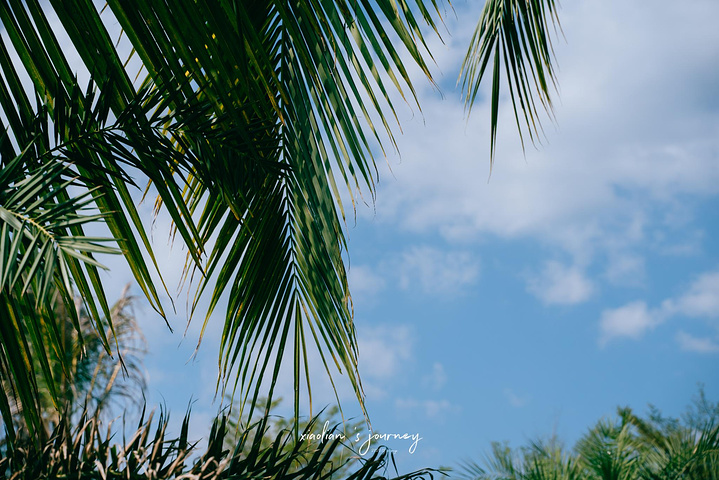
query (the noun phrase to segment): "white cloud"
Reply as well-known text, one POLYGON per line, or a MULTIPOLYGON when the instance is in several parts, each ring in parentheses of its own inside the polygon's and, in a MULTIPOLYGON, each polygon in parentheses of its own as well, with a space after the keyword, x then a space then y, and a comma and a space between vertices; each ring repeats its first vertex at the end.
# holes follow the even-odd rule
POLYGON ((606 278, 611 284, 622 286, 640 286, 644 284, 646 275, 645 266, 645 258, 624 252, 614 255, 610 255, 605 273, 606 278))
MULTIPOLYGON (((650 311, 645 302, 637 301, 616 309, 606 310, 602 313, 600 321, 600 344, 603 345, 613 338, 624 337, 638 339, 647 331, 670 318, 677 317, 703 318, 712 321, 719 319, 719 271, 710 271, 699 276, 680 297, 665 299, 659 307, 650 311)), ((704 353, 712 352, 719 347, 714 340, 707 338, 699 338, 683 331, 678 331, 676 338, 682 350, 704 353)), ((714 326, 719 327, 719 323, 714 326)))
POLYGON ((719 271, 703 274, 693 283, 685 294, 675 300, 670 300, 664 303, 663 307, 669 314, 676 314, 693 317, 715 318, 719 317, 719 271))
POLYGON ((655 327, 659 322, 657 316, 650 313, 645 302, 637 301, 615 309, 607 310, 601 313, 600 326, 601 333, 600 340, 600 345, 605 345, 610 339, 625 337, 637 339, 644 335, 647 331, 655 327))
POLYGON ((359 368, 363 379, 378 380, 386 380, 401 374, 402 370, 411 359, 414 341, 409 326, 387 326, 373 327, 366 325, 358 329, 359 357, 359 368))
MULTIPOLYGON (((532 239, 553 250, 571 255, 573 263, 588 267, 600 259, 609 258, 609 265, 599 267, 608 281, 620 285, 637 285, 642 279, 643 264, 632 252, 652 247, 667 252, 696 242, 697 228, 682 228, 662 214, 675 211, 685 197, 704 199, 719 194, 719 96, 715 87, 719 79, 719 31, 711 26, 711 19, 719 15, 719 4, 705 0, 691 0, 686 4, 660 0, 650 12, 640 3, 614 0, 600 3, 576 2, 562 6, 561 19, 566 38, 556 40, 561 92, 556 102, 557 128, 547 125, 547 142, 537 150, 528 147, 526 159, 519 144, 510 103, 503 99, 497 153, 492 178, 488 181, 489 107, 485 100, 477 104, 469 121, 465 120, 459 92, 447 91, 444 99, 427 95, 428 89, 420 89, 423 117, 400 114, 405 134, 397 139, 403 160, 398 164, 390 158, 392 173, 383 174, 375 210, 367 212, 381 222, 415 233, 438 232, 448 241, 461 243, 494 236, 503 239, 532 239), (651 243, 662 236, 662 243, 651 243)), ((467 43, 471 30, 448 25, 453 34, 446 50, 439 49, 435 54, 448 83, 456 77, 461 59, 454 47, 467 43)), ((576 299, 586 298, 589 291, 587 282, 577 282, 576 299)), ((459 18, 478 18, 474 11, 467 13, 458 5, 459 18)))
POLYGON ((699 353, 715 353, 719 352, 719 344, 712 339, 706 337, 702 338, 696 337, 683 331, 679 331, 676 336, 676 339, 682 350, 699 353))
POLYGON ((474 283, 479 274, 479 262, 472 254, 465 252, 444 251, 428 246, 416 246, 410 248, 401 255, 398 266, 399 284, 402 289, 420 288, 423 293, 438 295, 454 295, 460 293, 463 288, 474 283))
POLYGON ((542 271, 539 275, 530 276, 527 287, 529 291, 546 304, 562 304, 567 305, 580 303, 589 299, 595 289, 593 284, 577 266, 567 267, 556 261, 551 261, 546 263, 542 271))
POLYGON ((348 280, 353 299, 360 299, 363 301, 369 301, 381 292, 384 288, 386 283, 383 277, 378 274, 371 268, 365 265, 351 265, 348 271, 348 280))

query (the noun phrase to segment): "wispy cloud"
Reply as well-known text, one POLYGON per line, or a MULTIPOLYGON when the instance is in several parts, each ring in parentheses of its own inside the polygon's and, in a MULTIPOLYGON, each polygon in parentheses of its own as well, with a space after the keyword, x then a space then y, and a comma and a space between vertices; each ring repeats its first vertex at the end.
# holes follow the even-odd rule
MULTIPOLYGON (((438 233, 451 245, 462 245, 489 238, 538 242, 546 251, 547 258, 570 257, 569 265, 546 264, 539 276, 549 276, 563 268, 568 288, 550 288, 560 281, 534 283, 530 289, 546 304, 576 304, 587 300, 605 281, 617 286, 640 286, 645 279, 645 259, 635 253, 651 250, 658 254, 701 251, 702 228, 695 220, 695 206, 685 198, 704 200, 719 194, 716 82, 719 78, 719 32, 694 28, 688 12, 708 10, 707 2, 692 1, 692 9, 665 0, 650 15, 640 5, 625 2, 579 3, 562 7, 562 25, 568 42, 556 42, 558 62, 561 66, 561 104, 556 107, 558 129, 547 128, 547 140, 538 150, 528 149, 526 156, 518 142, 511 107, 501 111, 497 156, 489 179, 487 119, 490 113, 487 102, 478 102, 469 121, 463 116, 464 106, 454 91, 441 99, 421 89, 423 114, 399 112, 405 132, 398 140, 402 162, 391 160, 392 172, 383 171, 375 210, 366 210, 377 222, 412 233, 438 233), (604 273, 592 279, 589 271, 604 273), (665 35, 669 25, 676 34, 665 35)), ((454 80, 462 58, 455 49, 439 49, 435 56, 446 78, 454 80)), ((467 42, 472 29, 453 30, 450 46, 467 42)), ((460 17, 468 12, 457 6, 460 17)))
POLYGON ((676 336, 676 339, 681 349, 685 351, 700 353, 715 353, 719 352, 719 343, 714 339, 706 337, 696 337, 683 331, 679 331, 676 336))
POLYGON ((414 340, 410 328, 406 326, 385 326, 373 327, 366 325, 359 331, 358 341, 360 353, 359 360, 359 367, 363 378, 375 380, 385 380, 401 374, 403 368, 412 357, 414 340))
MULTIPOLYGON (((711 326, 719 332, 719 300, 719 271, 712 271, 700 275, 691 284, 684 293, 677 297, 664 300, 657 308, 650 309, 644 301, 636 301, 615 309, 608 309, 601 314, 600 323, 600 345, 604 345, 612 339, 624 337, 634 339, 639 339, 648 331, 671 318, 700 318, 710 322, 711 326)), ((679 331, 676 335, 676 339, 682 350, 704 353, 711 353, 719 351, 719 346, 714 338, 706 337, 696 337, 684 331, 679 331)))
POLYGON ((361 300, 365 302, 371 301, 386 287, 386 282, 384 278, 369 266, 365 265, 353 265, 349 268, 348 275, 348 281, 353 298, 361 300))
POLYGON ((527 289, 545 304, 562 304, 566 305, 584 302, 590 298, 595 289, 593 284, 578 266, 567 266, 555 261, 550 261, 545 264, 542 272, 536 275, 529 275, 527 289))
POLYGON ((633 339, 639 339, 649 330, 655 327, 659 322, 658 318, 649 311, 645 302, 641 301, 636 301, 615 309, 606 310, 601 314, 600 325, 601 336, 600 337, 600 345, 604 345, 611 340, 617 338, 625 337, 633 339))
POLYGON ((445 251, 429 246, 414 246, 402 253, 397 263, 399 286, 404 290, 417 288, 424 293, 441 296, 450 296, 462 293, 464 288, 474 283, 479 275, 479 260, 469 252, 455 251, 445 251))
POLYGON ((642 256, 628 252, 621 252, 617 254, 610 254, 608 260, 604 276, 613 285, 628 287, 636 287, 644 285, 646 279, 645 260, 642 256))
POLYGON ((667 313, 692 317, 715 318, 719 318, 719 271, 706 273, 700 276, 692 283, 687 292, 675 300, 669 300, 663 303, 663 308, 667 313))

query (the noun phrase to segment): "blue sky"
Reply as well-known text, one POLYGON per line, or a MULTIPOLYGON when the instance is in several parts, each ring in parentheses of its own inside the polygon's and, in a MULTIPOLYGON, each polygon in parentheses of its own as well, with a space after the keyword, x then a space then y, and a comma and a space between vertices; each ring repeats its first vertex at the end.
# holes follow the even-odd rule
POLYGON ((379 392, 368 400, 378 429, 420 429, 424 438, 415 455, 431 465, 480 455, 493 439, 517 444, 555 431, 570 443, 599 418, 626 404, 643 413, 650 402, 668 414, 678 415, 702 382, 711 399, 719 397, 719 260, 716 247, 719 182, 719 96, 719 36, 708 22, 719 12, 719 5, 708 1, 658 2, 648 9, 639 2, 576 2, 563 2, 560 16, 565 37, 556 42, 560 89, 556 104, 556 127, 546 121, 547 138, 541 147, 522 153, 508 103, 502 113, 496 161, 490 178, 488 162, 488 105, 480 102, 467 122, 454 84, 463 51, 478 15, 478 6, 459 4, 446 49, 436 48, 444 99, 427 89, 421 91, 424 116, 405 121, 405 135, 398 141, 402 160, 390 159, 392 173, 383 173, 375 209, 359 210, 357 226, 351 230, 352 276, 360 337, 395 331, 395 340, 372 343, 360 355, 388 346, 397 348, 391 377, 364 376, 379 392))
MULTIPOLYGON (((350 276, 360 348, 360 365, 372 427, 381 433, 418 434, 422 437, 411 455, 408 440, 393 440, 401 470, 451 464, 465 458, 479 458, 494 439, 515 444, 556 432, 571 444, 591 424, 625 404, 645 413, 648 402, 670 415, 680 414, 702 382, 710 399, 719 399, 719 221, 719 32, 715 27, 719 4, 713 0, 655 1, 650 8, 638 0, 564 1, 559 14, 565 38, 555 40, 560 92, 555 98, 556 123, 546 122, 546 141, 522 153, 509 103, 503 102, 495 163, 490 177, 488 106, 482 99, 467 120, 456 82, 463 55, 479 15, 481 3, 457 1, 445 17, 450 34, 431 42, 441 94, 415 73, 422 113, 399 102, 403 134, 396 137, 401 154, 378 159, 380 177, 375 205, 357 204, 356 219, 348 218, 350 276)), ((150 309, 138 305, 137 312, 148 340, 149 403, 165 403, 178 421, 193 400, 193 435, 203 436, 219 404, 214 399, 220 315, 213 319, 197 356, 192 358, 200 323, 192 323, 184 337, 184 311, 171 319, 176 332, 171 335, 150 309)), ((166 248, 167 220, 160 216, 154 227, 155 244, 167 279, 179 278, 183 252, 166 248)), ((334 396, 320 369, 315 367, 315 406, 332 402, 334 396)), ((107 284, 118 293, 130 276, 114 258, 107 284)), ((347 416, 359 414, 350 389, 340 380, 339 393, 347 416)), ((292 398, 289 371, 279 393, 292 398)))

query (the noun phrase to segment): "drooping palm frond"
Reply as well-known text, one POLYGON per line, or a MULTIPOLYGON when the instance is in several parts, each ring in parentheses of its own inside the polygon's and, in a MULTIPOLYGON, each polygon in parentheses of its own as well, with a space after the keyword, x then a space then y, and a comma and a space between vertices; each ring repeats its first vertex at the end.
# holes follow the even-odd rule
MULTIPOLYGON (((345 192, 353 199, 359 189, 372 195, 377 176, 373 155, 374 142, 393 141, 391 124, 396 117, 390 91, 397 90, 410 102, 415 94, 403 57, 409 58, 430 78, 423 26, 437 30, 438 6, 434 0, 272 0, 268 2, 175 0, 157 2, 110 0, 101 14, 91 0, 51 0, 50 7, 35 0, 0 0, 0 17, 10 43, 0 39, 0 105, 10 138, 0 146, 3 168, 34 142, 39 146, 32 159, 24 161, 23 173, 37 168, 37 158, 58 149, 85 189, 92 191, 91 200, 153 307, 164 313, 149 266, 156 261, 131 193, 132 185, 149 181, 188 251, 188 273, 198 269, 193 314, 203 300, 210 304, 203 315, 206 329, 220 304, 226 301, 219 361, 223 384, 239 389, 244 403, 255 404, 261 393, 272 395, 284 355, 292 357, 297 410, 301 383, 309 384, 308 357, 315 346, 329 374, 337 368, 347 375, 362 406, 363 394, 357 367, 358 354, 346 275, 345 192), (51 7, 94 82, 86 92, 78 88, 75 71, 48 21, 51 7), (145 72, 138 87, 126 67, 127 51, 120 52, 106 27, 118 23, 145 72), (36 91, 40 106, 32 107, 27 91, 36 91), (28 76, 33 86, 22 84, 28 76)), ((501 38, 509 78, 515 78, 513 95, 532 100, 530 78, 535 78, 540 92, 545 92, 552 78, 547 18, 554 18, 553 2, 493 2, 488 2, 474 45, 482 60, 466 69, 468 82, 480 81, 492 50, 501 38), (533 59, 528 71, 523 58, 533 59)), ((72 287, 79 290, 98 329, 110 311, 96 266, 74 258, 79 267, 73 272, 72 287)), ((29 305, 26 298, 11 293, 7 309, 19 319, 29 305)), ((21 350, 4 353, 20 363, 4 372, 20 383, 21 350)), ((498 94, 494 94, 492 152, 496 133, 498 94)), ((523 112, 528 124, 536 118, 533 100, 523 112)), ((67 283, 55 284, 67 301, 72 297, 67 283)), ((72 236, 85 237, 81 225, 71 225, 72 236)))
MULTIPOLYGON (((134 182, 123 169, 141 168, 138 158, 150 149, 159 163, 179 169, 186 164, 157 122, 166 123, 164 118, 149 118, 147 109, 155 110, 158 104, 142 90, 115 119, 110 118, 107 93, 96 94, 92 80, 85 94, 75 84, 67 100, 57 96, 51 107, 40 103, 35 114, 22 123, 27 142, 14 158, 14 145, 5 141, 0 174, 0 283, 2 329, 0 366, 4 387, 0 405, 6 427, 12 432, 12 411, 22 411, 26 425, 36 439, 43 439, 38 381, 44 385, 56 410, 60 408, 56 384, 61 383, 58 373, 67 376, 71 369, 62 363, 67 357, 61 331, 67 319, 55 315, 55 297, 61 301, 82 347, 84 333, 109 355, 119 343, 112 320, 112 315, 98 270, 104 268, 96 256, 117 253, 131 255, 134 232, 130 231, 131 242, 111 236, 88 236, 84 229, 126 221, 124 207, 115 203, 118 210, 102 211, 108 208, 107 198, 116 195, 116 183, 130 185, 134 182), (60 360, 61 371, 51 372, 51 356, 60 360), (77 292, 80 296, 84 316, 74 307, 77 292)), ((150 176, 163 174, 160 166, 150 176)), ((23 140, 16 135, 13 143, 23 140)), ((145 265, 141 253, 139 263, 145 265)))
MULTIPOLYGON (((94 255, 119 251, 123 252, 141 288, 157 310, 163 312, 143 252, 153 259, 148 240, 128 190, 133 181, 125 170, 138 165, 133 149, 147 147, 136 142, 128 147, 127 134, 118 135, 112 130, 123 127, 112 121, 132 113, 132 109, 110 111, 118 102, 117 89, 109 88, 97 95, 94 81, 86 91, 81 89, 39 3, 4 1, 0 3, 0 16, 5 34, 0 40, 0 109, 0 127, 7 133, 0 145, 2 176, 2 231, 3 275, 0 308, 3 329, 0 344, 0 365, 4 387, 0 400, 5 429, 13 436, 12 410, 21 410, 34 439, 41 441, 44 436, 40 415, 38 381, 44 382, 57 409, 57 391, 46 352, 56 352, 59 358, 65 358, 51 298, 58 296, 71 313, 74 329, 80 333, 81 325, 73 305, 76 292, 80 295, 92 325, 108 353, 113 332, 110 309, 99 273, 101 265, 94 255), (102 239, 88 236, 84 230, 103 222, 111 233, 102 239), (34 106, 30 99, 33 90, 38 98, 34 106), (29 78, 32 84, 24 84, 22 78, 29 78)), ((171 180, 173 173, 158 160, 158 166, 149 170, 150 177, 167 179, 166 188, 181 191, 171 180)), ((106 86, 113 81, 99 71, 97 80, 106 86)), ((145 124, 130 120, 133 132, 145 124)))
MULTIPOLYGON (((42 152, 63 145, 86 189, 100 186, 91 196, 147 298, 163 312, 144 257, 155 260, 130 192, 133 184, 148 178, 189 251, 189 270, 199 267, 198 298, 207 297, 210 305, 204 317, 207 325, 221 299, 227 299, 220 363, 224 380, 241 389, 244 400, 255 404, 265 379, 271 394, 285 350, 292 353, 296 386, 307 378, 308 344, 316 344, 329 373, 335 366, 347 374, 361 404, 363 396, 357 369, 357 349, 343 257, 345 253, 343 189, 354 195, 359 188, 372 192, 376 176, 370 138, 391 138, 390 118, 395 116, 389 89, 397 89, 410 100, 415 93, 402 58, 404 49, 429 77, 420 21, 436 30, 437 6, 419 0, 267 2, 261 4, 238 1, 108 2, 107 21, 89 0, 51 1, 51 5, 100 93, 96 99, 77 88, 74 72, 50 26, 44 6, 37 1, 0 1, 0 17, 12 45, 0 44, 0 101, 12 140, 2 145, 8 159, 32 141, 27 127, 44 109, 52 119, 45 128, 55 133, 55 140, 42 143, 42 152), (147 74, 138 93, 105 25, 118 22, 147 74), (41 109, 32 107, 21 79, 26 73, 41 101, 41 109)), ((101 286, 92 268, 73 280, 75 285, 90 284, 101 309, 89 309, 96 323, 108 309, 101 286)))
MULTIPOLYGON (((199 99, 214 105, 211 114, 220 143, 188 133, 177 142, 195 153, 203 165, 187 177, 186 201, 195 215, 202 240, 210 243, 205 277, 199 281, 195 308, 202 297, 209 297, 205 326, 223 297, 227 300, 221 350, 222 377, 241 389, 243 401, 255 404, 265 377, 270 397, 286 350, 293 357, 296 386, 307 376, 308 343, 316 344, 329 374, 334 367, 346 372, 362 404, 362 392, 356 365, 357 355, 343 256, 345 245, 341 189, 353 195, 358 187, 372 191, 375 179, 373 158, 366 131, 380 139, 380 133, 360 119, 378 118, 389 134, 388 116, 394 112, 385 83, 388 77, 398 88, 412 91, 411 82, 390 35, 396 35, 418 64, 429 73, 417 45, 423 44, 419 26, 410 5, 404 2, 267 2, 259 5, 242 2, 172 2, 152 4, 113 1, 108 2, 159 91, 177 83, 177 78, 191 78, 191 88, 176 91, 176 100, 191 105, 199 99), (387 32, 381 20, 388 19, 391 27, 387 32)), ((424 18, 434 24, 428 9, 422 8, 424 18)))
POLYGON ((119 253, 116 249, 100 244, 113 239, 72 235, 70 227, 86 225, 103 219, 101 214, 89 215, 80 214, 92 203, 91 190, 66 201, 63 197, 74 179, 61 178, 69 173, 68 166, 51 158, 27 176, 17 170, 23 165, 26 152, 12 160, 0 173, 0 219, 2 223, 0 234, 0 290, 7 292, 19 291, 20 296, 27 293, 32 282, 36 284, 35 293, 36 309, 46 302, 58 272, 65 291, 72 292, 72 257, 87 265, 104 268, 90 253, 108 254, 119 253))
POLYGON ((536 142, 542 131, 540 109, 552 116, 551 90, 557 88, 553 60, 552 37, 558 27, 557 4, 554 0, 487 0, 464 62, 460 76, 465 95, 466 107, 469 111, 479 96, 481 82, 491 64, 492 87, 491 93, 490 146, 490 163, 494 157, 499 116, 500 93, 502 86, 502 64, 518 130, 523 147, 525 129, 532 143, 536 142))
MULTIPOLYGON (((198 297, 211 288, 206 323, 223 295, 228 295, 222 350, 223 377, 229 379, 234 367, 244 396, 254 403, 260 391, 260 378, 269 377, 275 382, 283 352, 290 348, 295 361, 295 384, 305 377, 308 340, 319 346, 329 373, 332 363, 347 373, 361 401, 361 388, 356 370, 356 351, 343 258, 345 243, 342 221, 344 210, 336 178, 339 174, 351 195, 357 187, 373 189, 374 166, 366 129, 358 117, 377 116, 389 132, 383 106, 393 110, 385 84, 388 77, 398 87, 412 90, 407 72, 380 19, 389 17, 392 29, 417 62, 428 72, 415 41, 421 44, 419 25, 408 4, 388 2, 267 2, 267 4, 180 2, 161 4, 108 2, 159 91, 178 84, 178 79, 191 78, 191 87, 172 91, 174 101, 193 105, 198 99, 211 103, 215 129, 224 143, 210 142, 189 132, 177 142, 195 153, 202 164, 187 179, 186 203, 199 217, 197 225, 204 243, 214 239, 207 262, 206 277, 200 281, 198 297)), ((83 32, 81 41, 88 52, 86 63, 95 61, 93 42, 83 32)), ((70 23, 72 6, 63 1, 61 17, 70 23)), ((427 8, 421 9, 427 20, 433 21, 427 8)), ((380 137, 371 125, 369 131, 380 137)))
MULTIPOLYGON (((115 85, 94 99, 88 97, 93 90, 86 92, 80 89, 72 67, 50 26, 43 8, 38 1, 21 2, 12 0, 0 2, 0 18, 11 43, 8 47, 0 38, 0 65, 3 74, 0 80, 0 107, 9 124, 0 126, 8 131, 9 140, 3 144, 3 166, 34 141, 40 153, 75 143, 90 131, 100 128, 98 124, 108 122, 111 107, 118 116, 122 110, 116 106, 124 99, 125 105, 135 98, 134 91, 121 91, 117 80, 109 77, 102 70, 90 69, 101 86, 115 85), (40 102, 40 106, 34 109, 28 93, 35 91, 40 102), (31 85, 23 84, 22 77, 30 77, 31 85), (13 62, 12 57, 17 57, 19 62, 13 62)), ((94 203, 123 252, 141 288, 155 307, 162 312, 157 293, 142 253, 144 249, 153 260, 148 240, 128 188, 132 183, 123 167, 109 157, 97 155, 104 149, 100 146, 94 148, 67 148, 65 154, 71 156, 77 172, 89 188, 99 187, 93 195, 94 203)), ((106 314, 108 309, 95 274, 84 279, 94 285, 99 303, 106 314)), ((150 170, 157 176, 162 176, 166 170, 159 161, 157 168, 150 170)), ((104 56, 103 61, 109 61, 114 57, 104 56)), ((173 185, 165 175, 168 185, 173 185)))

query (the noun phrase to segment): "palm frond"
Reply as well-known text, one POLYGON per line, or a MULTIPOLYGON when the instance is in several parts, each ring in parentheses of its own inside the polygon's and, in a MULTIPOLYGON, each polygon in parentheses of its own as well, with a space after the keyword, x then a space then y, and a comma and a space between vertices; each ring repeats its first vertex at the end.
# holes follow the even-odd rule
MULTIPOLYGON (((3 419, 12 430, 10 399, 21 405, 31 432, 39 427, 38 392, 34 373, 41 374, 48 386, 51 397, 55 400, 54 380, 47 357, 39 353, 49 350, 62 350, 62 345, 58 341, 58 330, 51 311, 52 297, 57 294, 66 300, 72 296, 76 284, 83 293, 92 295, 92 291, 87 284, 77 282, 98 268, 104 268, 92 255, 120 253, 110 245, 103 245, 113 239, 86 236, 81 231, 82 226, 102 220, 101 214, 82 214, 92 201, 91 192, 68 198, 68 187, 74 183, 68 165, 51 156, 35 170, 27 171, 25 158, 26 151, 7 163, 0 174, 0 299, 4 327, 0 336, 3 378, 13 383, 3 401, 3 419), (36 370, 31 359, 37 360, 41 369, 36 370)), ((108 324, 98 320, 93 327, 100 333, 104 348, 110 348, 104 332, 108 324)), ((78 316, 72 316, 72 322, 78 326, 78 316)))
MULTIPOLYGON (((287 448, 295 434, 290 430, 282 430, 267 443, 263 442, 269 419, 265 417, 245 430, 238 443, 231 449, 224 448, 223 443, 227 430, 227 418, 219 417, 212 425, 206 448, 198 452, 197 443, 188 439, 189 413, 184 418, 179 436, 171 437, 168 433, 169 417, 162 412, 155 421, 154 412, 141 418, 135 431, 120 444, 113 443, 116 437, 111 427, 104 430, 97 417, 84 417, 74 426, 65 418, 41 447, 31 443, 19 445, 6 445, 4 452, 0 451, 0 474, 9 478, 45 479, 66 478, 123 478, 168 480, 174 478, 191 478, 201 480, 216 480, 228 478, 319 480, 335 478, 342 465, 336 462, 336 450, 341 447, 338 440, 322 441, 310 456, 296 445, 287 448)), ((392 459, 388 449, 379 449, 372 457, 359 459, 354 467, 344 478, 351 480, 385 480, 392 459)), ((392 480, 403 480, 433 478, 434 470, 424 469, 409 474, 393 477, 392 480)))
POLYGON ((66 200, 62 197, 74 180, 61 178, 69 173, 68 166, 51 158, 28 176, 18 178, 11 172, 24 161, 22 154, 9 163, 0 176, 0 265, 0 289, 4 292, 14 292, 18 286, 20 295, 24 295, 32 282, 37 283, 35 299, 37 308, 45 302, 58 272, 65 291, 72 292, 71 257, 94 267, 105 268, 89 254, 118 254, 117 248, 100 244, 113 239, 73 235, 69 233, 71 227, 84 225, 101 220, 103 215, 81 215, 92 201, 91 191, 66 200))
POLYGON ((460 78, 468 111, 478 99, 481 83, 491 63, 492 86, 491 91, 490 147, 490 166, 494 158, 499 117, 500 94, 502 86, 502 69, 503 65, 517 127, 524 148, 524 130, 533 144, 537 141, 542 133, 540 108, 553 117, 551 90, 556 88, 555 72, 553 62, 552 37, 559 25, 556 0, 488 0, 485 4, 462 67, 460 78))
POLYGON ((635 478, 640 461, 636 440, 629 425, 611 420, 601 420, 579 440, 575 448, 584 471, 589 475, 594 475, 600 478, 615 479, 619 480, 635 478))
MULTIPOLYGON (((39 0, 0 2, 0 16, 11 44, 0 43, 0 104, 9 124, 10 141, 1 146, 9 154, 36 141, 28 132, 41 132, 38 155, 60 148, 85 188, 92 189, 91 204, 101 215, 147 298, 160 313, 164 313, 147 263, 156 263, 130 190, 135 184, 148 179, 189 253, 187 272, 199 271, 193 313, 203 298, 209 301, 203 332, 220 302, 226 300, 220 360, 223 385, 239 388, 244 401, 254 407, 266 380, 272 394, 285 351, 292 357, 296 392, 304 380, 309 384, 308 349, 317 348, 328 374, 338 369, 347 375, 362 406, 363 392, 357 369, 357 348, 345 267, 346 248, 344 190, 353 198, 359 189, 373 194, 377 176, 371 142, 393 142, 391 122, 397 119, 389 91, 397 89, 409 102, 417 99, 402 55, 406 54, 430 78, 422 23, 437 31, 438 4, 421 0, 327 0, 250 2, 177 0, 169 2, 109 1, 105 14, 120 25, 147 74, 139 87, 133 83, 100 13, 90 0, 51 0, 51 5, 93 80, 92 88, 81 90, 39 0), (28 75, 40 104, 33 108, 21 79, 28 75), (21 61, 12 63, 12 51, 21 61)), ((70 274, 97 325, 110 313, 95 264, 79 270, 85 259, 73 257, 77 269, 70 274)), ((70 225, 73 236, 82 237, 80 225, 70 225)))
POLYGON ((658 425, 654 422, 640 418, 629 409, 620 409, 620 414, 625 422, 638 430, 637 442, 643 458, 639 470, 641 478, 661 480, 688 479, 700 479, 713 480, 719 478, 719 428, 716 424, 717 419, 715 411, 703 425, 682 425, 678 422, 665 425, 658 425))
MULTIPOLYGON (((341 186, 353 195, 358 188, 373 190, 376 174, 367 131, 378 140, 381 133, 360 123, 360 117, 379 118, 386 133, 391 133, 387 116, 395 116, 386 85, 387 78, 399 88, 414 92, 396 46, 389 39, 391 31, 425 72, 429 72, 418 46, 424 44, 416 18, 407 2, 382 2, 269 2, 261 5, 242 2, 174 2, 163 4, 112 1, 108 3, 149 73, 148 78, 172 108, 174 117, 186 128, 173 134, 173 141, 198 160, 186 177, 185 201, 196 221, 202 244, 209 252, 203 278, 199 280, 195 303, 209 295, 204 331, 221 299, 227 298, 221 352, 223 379, 235 388, 240 386, 242 398, 253 406, 259 397, 263 377, 273 389, 284 352, 292 350, 296 386, 306 377, 308 343, 315 342, 330 374, 336 367, 347 374, 362 405, 363 397, 357 369, 357 354, 343 257, 346 246, 341 186), (197 133, 196 123, 212 123, 212 132, 197 133), (174 88, 179 79, 191 79, 181 88, 174 88), (212 106, 198 117, 199 104, 212 106), (381 16, 389 18, 389 31, 382 25, 381 16)), ((420 8, 422 16, 434 26, 429 8, 420 8)), ((70 20, 69 5, 60 17, 70 20)))

